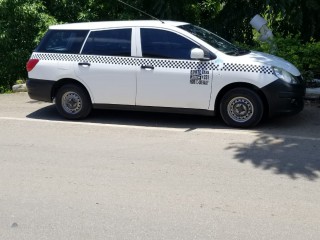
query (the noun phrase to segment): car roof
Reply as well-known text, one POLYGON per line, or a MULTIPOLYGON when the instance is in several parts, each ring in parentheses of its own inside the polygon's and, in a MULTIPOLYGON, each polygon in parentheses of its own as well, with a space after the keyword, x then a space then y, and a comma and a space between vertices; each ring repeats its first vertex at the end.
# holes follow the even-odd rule
POLYGON ((74 23, 55 25, 49 27, 49 29, 62 30, 88 30, 101 29, 119 27, 157 27, 166 25, 175 27, 187 24, 189 23, 175 21, 171 21, 149 20, 133 20, 131 21, 110 21, 92 22, 74 23))

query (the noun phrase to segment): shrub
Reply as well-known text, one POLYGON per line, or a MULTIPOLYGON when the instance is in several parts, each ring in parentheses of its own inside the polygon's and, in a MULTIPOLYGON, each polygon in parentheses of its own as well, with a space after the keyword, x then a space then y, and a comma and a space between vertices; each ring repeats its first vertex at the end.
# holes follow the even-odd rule
POLYGON ((1 76, 0 80, 1 92, 4 92, 10 89, 18 77, 26 77, 25 65, 33 50, 49 25, 50 25, 56 21, 54 19, 45 13, 45 8, 40 0, 1 0, 0 3, 0 70, 1 76))

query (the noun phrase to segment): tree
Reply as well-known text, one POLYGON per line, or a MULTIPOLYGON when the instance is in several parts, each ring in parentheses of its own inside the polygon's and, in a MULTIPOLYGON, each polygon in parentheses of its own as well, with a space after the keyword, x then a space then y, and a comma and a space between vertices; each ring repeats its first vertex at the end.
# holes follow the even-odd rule
POLYGON ((0 82, 0 86, 8 88, 16 81, 18 77, 25 77, 26 73, 25 68, 25 64, 30 56, 30 54, 35 47, 49 25, 55 23, 55 19, 46 14, 46 10, 41 1, 29 0, 2 0, 0 3, 0 50, 0 71, 1 75, 0 82))
MULTIPOLYGON (((122 0, 163 20, 173 20, 184 21, 196 24, 215 32, 230 41, 239 42, 251 45, 255 45, 253 30, 249 23, 254 15, 260 14, 267 18, 269 24, 276 36, 296 36, 306 44, 310 41, 320 41, 320 4, 319 0, 197 0, 122 0)), ((49 25, 58 23, 94 21, 145 19, 150 18, 130 8, 116 0, 28 0, 0 0, 0 75, 0 88, 9 88, 18 77, 26 77, 25 64, 32 51, 42 37, 49 25)))
POLYGON ((297 35, 301 35, 301 39, 305 42, 312 40, 310 39, 320 40, 320 17, 319 13, 320 9, 320 2, 316 0, 292 0, 288 1, 282 1, 282 7, 277 4, 271 5, 270 12, 268 15, 268 19, 271 21, 274 31, 285 36, 290 34, 297 35), (281 11, 276 11, 279 7, 281 11))

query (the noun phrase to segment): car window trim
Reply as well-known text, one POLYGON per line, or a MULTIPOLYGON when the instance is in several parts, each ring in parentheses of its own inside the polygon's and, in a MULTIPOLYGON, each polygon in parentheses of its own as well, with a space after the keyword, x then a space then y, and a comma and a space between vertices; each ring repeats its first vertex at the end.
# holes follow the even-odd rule
MULTIPOLYGON (((135 35, 134 32, 134 28, 132 27, 112 27, 114 28, 102 29, 97 29, 89 30, 87 37, 86 37, 82 46, 79 54, 82 55, 96 55, 94 54, 83 54, 83 50, 85 45, 86 44, 89 37, 92 32, 94 32, 109 31, 114 30, 131 29, 131 40, 130 38, 131 44, 131 56, 126 56, 129 57, 133 57, 133 48, 134 40, 133 36, 135 35)), ((125 57, 123 56, 115 56, 118 57, 125 57)), ((106 56, 108 56, 107 54, 106 56)))
MULTIPOLYGON (((211 51, 198 42, 191 38, 179 32, 175 31, 171 29, 159 27, 141 26, 143 27, 137 27, 137 33, 139 36, 140 41, 137 44, 141 45, 140 46, 136 48, 140 50, 140 54, 138 51, 137 54, 141 55, 136 57, 142 58, 146 58, 157 59, 157 58, 148 57, 144 57, 143 55, 142 48, 142 44, 141 29, 154 29, 166 31, 171 32, 180 36, 192 42, 197 45, 205 52, 210 54, 210 61, 215 59, 216 57, 216 55, 211 51)), ((172 60, 172 58, 162 58, 160 59, 165 59, 172 60)), ((178 59, 181 60, 189 60, 194 61, 191 59, 178 59)))
MULTIPOLYGON (((81 29, 72 29, 68 30, 62 29, 63 30, 55 29, 49 29, 46 33, 44 37, 42 38, 40 42, 34 50, 34 51, 46 53, 64 54, 79 54, 80 51, 81 51, 84 44, 90 31, 91 30, 81 29), (79 50, 79 52, 74 53, 68 52, 62 52, 54 51, 56 52, 46 51, 39 51, 40 47, 41 47, 46 43, 49 41, 49 34, 51 34, 53 32, 60 32, 58 31, 63 32, 72 32, 85 31, 87 32, 87 36, 85 37, 84 38, 81 46, 79 50)), ((67 45, 73 44, 70 41, 69 39, 67 45)))

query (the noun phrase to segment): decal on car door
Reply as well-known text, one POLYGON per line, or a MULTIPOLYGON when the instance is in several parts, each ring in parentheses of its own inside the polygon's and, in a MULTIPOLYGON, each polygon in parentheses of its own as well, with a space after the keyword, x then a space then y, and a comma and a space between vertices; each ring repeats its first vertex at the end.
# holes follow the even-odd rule
POLYGON ((210 77, 209 74, 209 70, 205 69, 198 69, 194 70, 191 70, 190 73, 190 84, 207 85, 208 85, 210 77))

